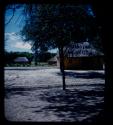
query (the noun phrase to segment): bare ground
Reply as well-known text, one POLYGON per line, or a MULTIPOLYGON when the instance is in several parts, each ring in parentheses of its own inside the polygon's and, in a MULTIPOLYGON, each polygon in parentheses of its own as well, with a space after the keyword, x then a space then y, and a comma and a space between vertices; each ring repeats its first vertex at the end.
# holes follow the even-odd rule
POLYGON ((100 118, 100 114, 101 112, 101 115, 104 110, 104 88, 105 82, 104 75, 105 75, 104 71, 98 71, 90 70, 86 71, 70 70, 66 71, 66 91, 62 91, 62 78, 60 72, 60 70, 54 67, 55 68, 47 67, 38 67, 40 68, 34 67, 25 68, 19 67, 8 67, 10 68, 5 68, 5 100, 4 98, 5 104, 5 116, 7 120, 12 121, 26 121, 41 122, 56 121, 63 122, 80 121, 78 122, 85 121, 89 121, 87 122, 95 121, 95 119, 98 119, 98 115, 100 118))

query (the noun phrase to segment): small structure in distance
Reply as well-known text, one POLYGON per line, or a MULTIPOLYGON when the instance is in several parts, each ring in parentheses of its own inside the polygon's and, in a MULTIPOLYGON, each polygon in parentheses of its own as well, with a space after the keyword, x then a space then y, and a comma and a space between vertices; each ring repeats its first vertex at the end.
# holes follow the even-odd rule
POLYGON ((51 65, 57 66, 57 55, 52 58, 48 60, 48 64, 51 65))
POLYGON ((14 63, 25 64, 29 63, 29 59, 28 61, 27 57, 16 57, 18 58, 14 59, 14 63))

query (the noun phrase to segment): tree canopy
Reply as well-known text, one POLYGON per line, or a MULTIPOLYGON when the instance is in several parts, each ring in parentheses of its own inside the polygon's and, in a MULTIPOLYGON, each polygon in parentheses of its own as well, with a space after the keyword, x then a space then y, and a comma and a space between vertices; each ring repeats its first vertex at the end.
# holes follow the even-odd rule
MULTIPOLYGON (((94 15, 90 14, 90 13, 86 8, 88 7, 85 5, 80 5, 76 6, 69 4, 40 4, 36 5, 32 4, 33 5, 25 5, 24 9, 26 16, 25 26, 24 26, 22 31, 21 32, 22 35, 24 40, 27 41, 32 41, 32 49, 36 51, 44 50, 44 48, 51 49, 51 48, 55 48, 57 47, 59 51, 60 61, 60 68, 62 73, 63 85, 63 90, 65 90, 65 81, 64 62, 64 47, 73 42, 77 43, 78 42, 83 42, 87 39, 95 45, 95 43, 97 44, 100 43, 100 31, 99 27, 96 23, 96 20, 94 15), (95 40, 99 42, 97 43, 95 41, 95 40)), ((100 48, 101 47, 97 46, 95 47, 99 47, 100 48)))
POLYGON ((68 44, 72 41, 77 42, 82 42, 86 40, 88 37, 89 41, 100 40, 98 37, 99 37, 99 28, 96 24, 96 21, 94 16, 90 15, 86 9, 86 7, 85 5, 81 5, 77 6, 66 4, 67 5, 57 4, 40 4, 38 5, 25 5, 26 19, 25 26, 24 26, 22 31, 21 32, 25 41, 27 41, 31 40, 32 42, 32 49, 36 48, 38 49, 45 46, 46 47, 52 48, 64 46, 68 44))

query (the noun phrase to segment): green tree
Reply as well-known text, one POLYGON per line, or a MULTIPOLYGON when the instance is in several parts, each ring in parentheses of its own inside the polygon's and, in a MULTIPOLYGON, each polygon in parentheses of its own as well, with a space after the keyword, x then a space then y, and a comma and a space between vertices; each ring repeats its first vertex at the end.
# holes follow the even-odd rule
POLYGON ((51 4, 44 4, 40 5, 25 5, 26 21, 22 31, 21 32, 25 41, 29 41, 30 40, 32 41, 32 45, 35 49, 35 51, 39 50, 40 49, 44 46, 50 49, 51 48, 55 48, 57 47, 59 51, 60 61, 60 67, 62 75, 63 83, 63 89, 64 91, 66 87, 65 85, 65 81, 64 62, 64 47, 68 45, 71 42, 82 42, 88 38, 90 41, 94 40, 95 37, 97 37, 98 26, 96 25, 95 18, 94 16, 90 15, 86 9, 86 6, 81 5, 77 6, 76 6, 69 4, 62 5, 60 4, 55 5, 51 4))
POLYGON ((18 57, 24 57, 24 56, 28 58, 29 62, 31 62, 33 57, 33 54, 28 52, 9 52, 5 51, 4 54, 5 59, 4 57, 5 61, 5 65, 9 64, 10 65, 14 63, 14 59, 18 57))

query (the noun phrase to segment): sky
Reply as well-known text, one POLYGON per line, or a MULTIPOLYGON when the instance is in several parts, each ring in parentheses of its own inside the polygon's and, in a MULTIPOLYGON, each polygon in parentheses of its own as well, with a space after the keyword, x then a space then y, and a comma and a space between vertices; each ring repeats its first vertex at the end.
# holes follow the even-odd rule
MULTIPOLYGON (((15 13, 14 12, 14 16, 10 22, 11 23, 9 23, 6 25, 5 26, 5 35, 4 33, 5 41, 5 50, 9 52, 11 51, 16 52, 33 52, 31 51, 31 47, 30 43, 26 42, 26 43, 24 42, 19 34, 19 33, 22 29, 22 28, 24 25, 24 16, 22 14, 22 9, 17 9, 15 13)), ((12 14, 12 10, 7 10, 5 14, 5 24, 10 20, 11 17, 13 13, 12 14)))

